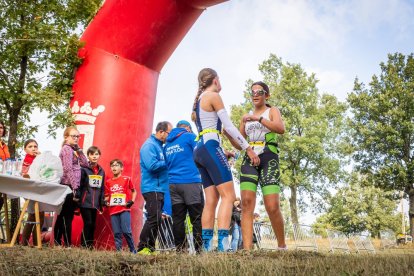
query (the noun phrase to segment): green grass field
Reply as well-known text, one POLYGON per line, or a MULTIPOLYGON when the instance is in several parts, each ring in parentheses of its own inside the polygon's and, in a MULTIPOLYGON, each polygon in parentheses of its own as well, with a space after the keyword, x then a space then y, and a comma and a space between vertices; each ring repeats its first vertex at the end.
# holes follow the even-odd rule
POLYGON ((37 249, 17 246, 13 248, 0 248, 0 275, 7 275, 223 275, 227 276, 232 275, 414 275, 414 247, 410 245, 397 249, 390 249, 379 251, 375 254, 345 254, 317 253, 291 250, 284 252, 253 251, 249 252, 243 251, 235 253, 211 253, 198 256, 191 256, 183 254, 167 253, 162 253, 156 256, 143 256, 135 255, 125 252, 118 253, 111 251, 90 251, 77 248, 67 249, 53 249, 49 248, 37 249))

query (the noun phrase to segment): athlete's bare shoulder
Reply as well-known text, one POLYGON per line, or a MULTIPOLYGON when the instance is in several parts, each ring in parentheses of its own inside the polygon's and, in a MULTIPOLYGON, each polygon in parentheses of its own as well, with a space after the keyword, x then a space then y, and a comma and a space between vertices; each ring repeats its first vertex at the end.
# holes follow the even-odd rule
POLYGON ((205 91, 201 102, 201 106, 205 111, 209 111, 209 112, 213 111, 217 111, 221 109, 223 106, 223 104, 221 96, 220 97, 219 93, 211 91, 205 91))

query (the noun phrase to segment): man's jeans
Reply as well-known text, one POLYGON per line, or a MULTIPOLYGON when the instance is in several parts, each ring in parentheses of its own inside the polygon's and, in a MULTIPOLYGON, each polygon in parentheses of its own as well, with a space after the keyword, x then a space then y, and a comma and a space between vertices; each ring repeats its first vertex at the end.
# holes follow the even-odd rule
POLYGON ((241 229, 240 227, 236 222, 233 227, 232 238, 231 244, 231 248, 233 251, 234 252, 238 250, 240 241, 241 239, 241 229))

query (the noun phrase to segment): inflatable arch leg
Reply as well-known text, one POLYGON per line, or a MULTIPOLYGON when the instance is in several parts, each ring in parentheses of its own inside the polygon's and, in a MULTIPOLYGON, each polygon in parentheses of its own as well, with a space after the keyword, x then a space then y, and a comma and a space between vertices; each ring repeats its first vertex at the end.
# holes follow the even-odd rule
MULTIPOLYGON (((70 106, 75 117, 78 128, 82 135, 81 145, 85 150, 92 145, 98 146, 102 152, 101 163, 109 176, 109 161, 115 158, 121 158, 125 163, 124 174, 131 176, 139 194, 140 186, 139 151, 142 144, 148 137, 152 130, 157 84, 159 72, 192 25, 207 7, 224 2, 226 0, 153 0, 149 1, 139 0, 106 0, 101 8, 80 39, 85 42, 85 47, 78 53, 85 60, 75 75, 74 96, 70 106)), ((109 216, 105 211, 103 216, 98 216, 95 237, 99 248, 113 248, 113 240, 109 216)), ((131 217, 134 241, 138 243, 142 220, 143 198, 139 195, 136 203, 132 208, 131 217)), ((83 223, 79 216, 74 219, 72 241, 78 243, 83 223)))

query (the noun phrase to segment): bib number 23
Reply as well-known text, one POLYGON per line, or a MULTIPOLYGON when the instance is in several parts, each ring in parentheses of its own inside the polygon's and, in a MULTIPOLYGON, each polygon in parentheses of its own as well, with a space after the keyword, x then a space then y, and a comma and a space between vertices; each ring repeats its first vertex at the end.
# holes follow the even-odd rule
POLYGON ((111 195, 110 206, 125 206, 126 204, 126 194, 125 194, 116 193, 111 195))

